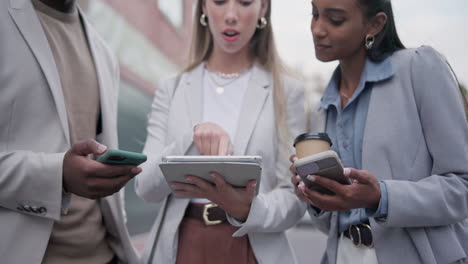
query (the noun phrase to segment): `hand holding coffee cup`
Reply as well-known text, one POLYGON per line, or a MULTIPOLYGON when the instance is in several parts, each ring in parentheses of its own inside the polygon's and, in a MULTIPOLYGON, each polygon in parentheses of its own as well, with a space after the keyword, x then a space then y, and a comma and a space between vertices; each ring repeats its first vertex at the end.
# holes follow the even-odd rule
POLYGON ((343 184, 350 184, 349 179, 343 175, 343 167, 339 158, 336 152, 330 149, 333 143, 326 133, 313 134, 307 133, 298 136, 294 141, 294 145, 298 159, 293 163, 297 174, 300 176, 304 183, 308 188, 322 193, 333 194, 332 192, 306 179, 308 175, 317 175, 335 180, 343 184))

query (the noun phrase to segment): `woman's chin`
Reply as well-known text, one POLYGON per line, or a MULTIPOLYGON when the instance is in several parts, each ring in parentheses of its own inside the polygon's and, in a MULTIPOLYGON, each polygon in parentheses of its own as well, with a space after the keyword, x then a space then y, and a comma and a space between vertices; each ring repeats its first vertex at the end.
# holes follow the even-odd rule
POLYGON ((330 62, 335 60, 337 59, 318 52, 315 53, 317 59, 322 62, 330 62))

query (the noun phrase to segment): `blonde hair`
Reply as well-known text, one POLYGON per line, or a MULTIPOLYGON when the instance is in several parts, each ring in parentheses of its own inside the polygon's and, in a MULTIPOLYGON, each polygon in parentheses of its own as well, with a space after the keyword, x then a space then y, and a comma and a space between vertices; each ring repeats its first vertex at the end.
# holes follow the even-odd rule
MULTIPOLYGON (((281 143, 280 146, 288 149, 289 141, 288 143, 289 134, 288 127, 286 123, 286 105, 285 94, 283 85, 281 75, 286 73, 286 69, 280 59, 275 44, 271 22, 271 0, 267 0, 269 5, 265 17, 268 22, 266 26, 262 29, 257 29, 250 42, 250 55, 254 60, 272 74, 273 82, 274 108, 276 120, 276 129, 281 143)), ((206 60, 210 57, 213 49, 213 39, 210 30, 208 26, 202 26, 199 21, 203 11, 202 6, 204 0, 198 0, 196 6, 194 17, 194 26, 192 35, 189 65, 184 71, 190 71, 206 60)))

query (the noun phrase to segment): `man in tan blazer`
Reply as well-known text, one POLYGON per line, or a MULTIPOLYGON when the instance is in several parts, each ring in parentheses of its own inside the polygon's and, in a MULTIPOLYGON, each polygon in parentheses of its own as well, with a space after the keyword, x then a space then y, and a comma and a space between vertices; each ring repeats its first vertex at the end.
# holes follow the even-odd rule
POLYGON ((4 264, 35 263, 137 263, 137 258, 126 228, 122 197, 119 192, 126 182, 142 170, 132 166, 110 166, 99 163, 89 158, 89 154, 102 154, 108 148, 117 148, 116 118, 117 108, 117 93, 119 78, 118 65, 105 45, 77 7, 75 1, 55 0, 0 0, 0 120, 0 262, 4 264))

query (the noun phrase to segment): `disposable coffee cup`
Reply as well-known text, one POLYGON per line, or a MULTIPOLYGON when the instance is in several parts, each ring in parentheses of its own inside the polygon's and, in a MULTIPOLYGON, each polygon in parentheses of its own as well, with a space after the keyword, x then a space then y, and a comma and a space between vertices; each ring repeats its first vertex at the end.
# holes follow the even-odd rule
POLYGON ((316 134, 306 133, 304 134, 298 135, 294 141, 294 146, 296 150, 296 155, 299 159, 306 157, 325 151, 329 150, 332 145, 332 142, 327 133, 320 133, 316 134))

